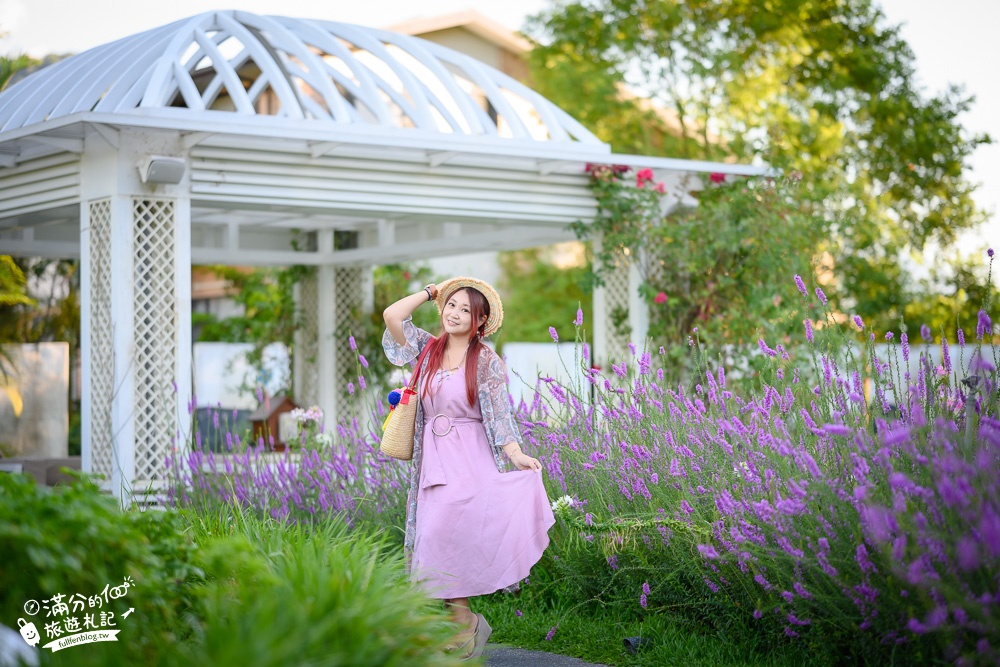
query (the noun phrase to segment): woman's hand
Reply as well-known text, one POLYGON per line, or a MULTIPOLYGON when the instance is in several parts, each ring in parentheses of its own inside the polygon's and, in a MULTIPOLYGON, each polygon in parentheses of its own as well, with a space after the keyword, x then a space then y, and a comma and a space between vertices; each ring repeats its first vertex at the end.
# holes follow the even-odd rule
POLYGON ((531 470, 539 472, 542 470, 540 462, 535 458, 527 455, 520 451, 519 451, 510 456, 510 460, 518 470, 531 470))

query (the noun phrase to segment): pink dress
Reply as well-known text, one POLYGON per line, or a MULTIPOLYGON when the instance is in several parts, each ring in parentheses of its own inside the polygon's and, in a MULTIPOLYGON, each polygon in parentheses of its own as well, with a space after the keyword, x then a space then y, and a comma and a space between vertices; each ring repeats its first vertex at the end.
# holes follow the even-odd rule
POLYGON ((549 543, 547 532, 555 522, 540 472, 513 470, 502 474, 498 469, 487 437, 479 404, 470 407, 467 399, 464 368, 453 372, 438 371, 432 379, 432 393, 421 399, 423 418, 423 455, 419 473, 416 521, 411 570, 431 596, 437 598, 459 598, 488 594, 515 584, 526 577, 549 543))

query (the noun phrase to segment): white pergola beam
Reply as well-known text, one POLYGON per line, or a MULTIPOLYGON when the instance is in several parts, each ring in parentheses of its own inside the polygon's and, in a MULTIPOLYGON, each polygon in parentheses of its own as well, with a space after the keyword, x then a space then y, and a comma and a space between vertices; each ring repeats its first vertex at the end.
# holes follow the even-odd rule
POLYGON ((314 143, 309 146, 309 151, 312 158, 317 159, 333 151, 343 143, 339 142, 328 142, 320 142, 314 143))
POLYGON ((64 151, 75 153, 82 153, 84 149, 84 143, 82 139, 49 136, 42 134, 36 134, 31 137, 31 140, 64 151))
POLYGON ((119 132, 114 128, 102 123, 92 123, 88 125, 113 148, 117 150, 119 147, 119 132))
POLYGON ((81 255, 79 242, 71 241, 43 241, 0 238, 0 253, 17 257, 39 257, 55 259, 79 259, 81 255))

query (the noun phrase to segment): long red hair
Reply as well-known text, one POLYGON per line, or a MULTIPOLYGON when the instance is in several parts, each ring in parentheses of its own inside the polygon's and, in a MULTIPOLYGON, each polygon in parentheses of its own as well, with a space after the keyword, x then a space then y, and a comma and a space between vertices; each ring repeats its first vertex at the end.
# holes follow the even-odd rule
MULTIPOLYGON (((479 291, 469 287, 462 287, 449 292, 444 301, 445 305, 458 291, 466 291, 469 300, 471 320, 474 323, 481 321, 484 323, 473 329, 470 335, 465 362, 465 374, 467 394, 470 406, 475 405, 478 391, 477 378, 477 367, 479 354, 483 346, 481 340, 485 325, 490 315, 489 301, 479 291)), ((442 324, 439 336, 428 341, 427 360, 427 367, 429 374, 441 367, 447 344, 447 337, 442 324)), ((432 383, 428 382, 424 385, 423 393, 426 398, 432 383)))

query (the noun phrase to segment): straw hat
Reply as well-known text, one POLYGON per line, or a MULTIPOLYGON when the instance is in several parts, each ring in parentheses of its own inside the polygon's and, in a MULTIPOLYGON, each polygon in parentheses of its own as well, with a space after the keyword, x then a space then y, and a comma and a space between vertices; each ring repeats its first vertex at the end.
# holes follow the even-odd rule
POLYGON ((503 316, 503 308, 500 296, 492 286, 484 281, 469 277, 456 277, 447 280, 437 285, 437 295, 435 302, 440 315, 443 311, 446 297, 455 290, 465 287, 470 287, 480 292, 486 299, 489 305, 490 313, 484 328, 484 337, 487 337, 499 330, 502 324, 503 316))

